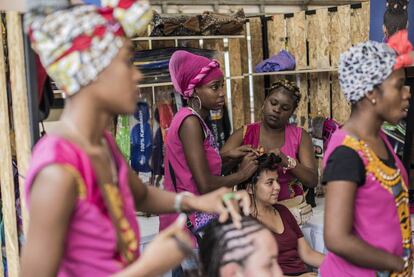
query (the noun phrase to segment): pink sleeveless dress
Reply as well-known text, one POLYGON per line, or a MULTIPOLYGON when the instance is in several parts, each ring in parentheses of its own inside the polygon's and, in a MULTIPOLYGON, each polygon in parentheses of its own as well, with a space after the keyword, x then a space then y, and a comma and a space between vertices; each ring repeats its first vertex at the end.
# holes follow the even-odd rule
MULTIPOLYGON (((411 255, 411 225, 408 204, 408 188, 407 190, 408 179, 407 172, 399 159, 395 154, 385 135, 381 132, 381 136, 386 145, 394 156, 397 168, 400 170, 400 175, 395 183, 390 185, 380 182, 375 169, 375 164, 369 161, 365 148, 360 141, 350 136, 340 128, 332 136, 325 154, 324 161, 324 166, 335 149, 340 146, 344 145, 353 149, 358 153, 366 168, 366 176, 365 183, 360 187, 358 187, 355 197, 353 231, 355 235, 369 244, 377 248, 382 249, 392 254, 403 257, 411 255)), ((320 272, 323 277, 340 276, 358 277, 393 276, 390 272, 377 272, 374 270, 360 267, 352 264, 333 253, 328 252, 320 268, 320 272)), ((411 276, 412 267, 408 272, 407 276, 411 276)))
MULTIPOLYGON (((37 175, 41 170, 50 165, 60 165, 76 176, 78 197, 69 224, 65 241, 65 247, 58 274, 59 277, 80 276, 92 276, 97 277, 111 275, 125 268, 117 249, 117 238, 115 228, 110 218, 102 197, 91 162, 87 154, 75 144, 63 138, 53 135, 47 135, 38 142, 34 149, 25 185, 26 201, 30 206, 30 190, 37 175)), ((122 198, 124 207, 123 214, 135 236, 137 246, 140 234, 135 214, 134 201, 128 183, 128 166, 119 152, 111 135, 106 133, 105 138, 111 150, 118 169, 119 191, 122 198)), ((139 246, 135 254, 137 259, 139 255, 139 246)))
MULTIPOLYGON (((284 144, 279 150, 286 155, 296 159, 298 159, 299 150, 302 138, 302 128, 297 127, 291 124, 287 124, 285 128, 285 140, 284 144)), ((279 178, 278 179, 281 187, 278 200, 280 201, 285 200, 304 193, 302 188, 296 184, 296 177, 288 171, 283 173, 283 169, 279 168, 278 173, 279 178)), ((243 138, 243 145, 252 145, 253 148, 258 148, 260 141, 260 131, 261 123, 258 122, 247 125, 246 131, 243 138)))
MULTIPOLYGON (((184 107, 175 115, 167 132, 165 148, 165 175, 164 186, 167 191, 176 192, 188 191, 196 195, 200 195, 197 184, 190 169, 185 155, 183 146, 179 136, 179 131, 182 124, 185 119, 190 116, 196 116, 200 121, 205 135, 205 139, 203 144, 204 148, 205 156, 207 160, 209 168, 211 174, 217 176, 221 175, 222 160, 217 146, 214 137, 202 118, 190 108, 184 107), (169 163, 174 171, 176 182, 176 190, 173 184, 169 167, 169 163)), ((171 224, 172 224, 178 215, 176 214, 168 214, 164 215, 160 215, 160 231, 166 228, 171 224)), ((189 218, 192 222, 194 226, 197 226, 196 221, 195 214, 191 214, 189 218)))

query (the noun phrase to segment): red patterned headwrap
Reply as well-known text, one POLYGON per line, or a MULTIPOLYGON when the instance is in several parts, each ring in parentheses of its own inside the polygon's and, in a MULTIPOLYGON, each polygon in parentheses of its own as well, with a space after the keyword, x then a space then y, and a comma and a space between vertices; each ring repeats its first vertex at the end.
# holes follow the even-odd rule
POLYGON ((144 30, 152 18, 152 11, 147 1, 127 0, 102 0, 102 8, 90 5, 84 5, 74 6, 70 8, 57 10, 53 12, 30 12, 25 17, 25 28, 30 37, 32 47, 38 54, 42 63, 50 77, 55 81, 58 87, 65 91, 68 95, 72 95, 96 79, 99 74, 109 65, 122 46, 124 37, 130 37, 144 30))

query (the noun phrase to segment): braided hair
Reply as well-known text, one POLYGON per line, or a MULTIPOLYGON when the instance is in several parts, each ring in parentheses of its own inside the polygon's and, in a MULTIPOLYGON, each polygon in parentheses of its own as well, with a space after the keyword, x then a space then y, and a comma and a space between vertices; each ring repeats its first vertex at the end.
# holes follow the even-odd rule
POLYGON ((269 97, 272 93, 280 90, 281 89, 288 92, 291 96, 294 102, 294 110, 298 107, 301 97, 300 89, 299 88, 295 83, 290 81, 286 79, 280 79, 272 84, 268 91, 268 93, 266 97, 269 97))
MULTIPOLYGON (((254 187, 257 183, 261 173, 264 171, 269 170, 276 170, 278 166, 281 162, 281 158, 273 153, 268 154, 264 152, 258 159, 258 167, 254 174, 247 180, 239 185, 238 188, 240 190, 245 190, 250 186, 254 187)), ((254 206, 253 214, 252 215, 256 217, 257 215, 257 210, 255 198, 255 191, 253 188, 252 201, 252 202, 254 206)))
POLYGON ((236 263, 242 266, 249 257, 255 251, 253 234, 265 229, 265 227, 255 219, 251 217, 243 217, 241 221, 242 229, 237 229, 231 220, 224 223, 219 223, 217 219, 213 220, 204 230, 204 234, 199 246, 200 248, 200 260, 202 265, 204 276, 209 277, 215 277, 220 276, 219 273, 221 267, 230 263, 236 263))
POLYGON ((394 34, 399 31, 407 28, 408 18, 408 8, 409 0, 387 0, 386 9, 384 16, 384 25, 386 29, 388 38, 394 34))

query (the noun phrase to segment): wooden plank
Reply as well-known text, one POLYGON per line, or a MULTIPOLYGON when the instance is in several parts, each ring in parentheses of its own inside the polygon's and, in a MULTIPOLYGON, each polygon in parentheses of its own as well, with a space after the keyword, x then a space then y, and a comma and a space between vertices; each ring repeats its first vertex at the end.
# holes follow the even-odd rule
MULTIPOLYGON (((244 124, 248 124, 251 123, 251 116, 250 97, 250 93, 249 78, 245 76, 246 77, 242 79, 243 89, 243 102, 245 107, 244 110, 244 124)), ((246 75, 249 71, 249 62, 248 57, 247 40, 245 39, 240 39, 240 47, 241 57, 242 73, 246 75)), ((245 27, 243 28, 246 28, 246 24, 245 27)))
POLYGON ((278 54, 281 50, 285 48, 286 33, 286 21, 284 17, 284 14, 277 14, 272 16, 272 20, 269 20, 267 24, 268 24, 268 39, 269 55, 272 56, 278 54))
POLYGON ((309 102, 308 83, 306 74, 302 74, 297 76, 297 84, 300 89, 301 97, 301 99, 297 109, 296 112, 295 111, 298 126, 302 127, 306 130, 308 130, 309 124, 309 102))
MULTIPOLYGON (((18 169, 21 176, 25 176, 28 169, 31 152, 31 139, 29 119, 29 115, 25 66, 21 16, 16 12, 9 12, 7 16, 8 54, 9 56, 10 76, 12 96, 13 116, 15 135, 19 141, 16 145, 17 159, 18 169)), ((21 210, 23 221, 23 227, 24 233, 25 235, 28 221, 28 216, 25 201, 21 201, 21 210)), ((22 197, 24 194, 24 179, 19 176, 19 192, 22 197)))
POLYGON ((319 31, 317 15, 313 14, 314 15, 310 15, 306 16, 308 26, 307 31, 308 50, 309 56, 309 67, 312 69, 317 69, 318 66, 317 61, 317 52, 318 47, 319 37, 320 36, 319 31))
POLYGON ((215 58, 216 59, 219 61, 220 65, 223 70, 223 72, 225 71, 224 52, 224 44, 223 40, 219 39, 213 39, 209 40, 204 40, 203 43, 203 48, 217 51, 215 58))
POLYGON ((330 67, 329 58, 329 38, 330 34, 329 25, 330 21, 329 14, 327 9, 318 9, 316 12, 318 31, 319 36, 318 39, 318 46, 316 50, 317 56, 316 54, 317 60, 317 69, 325 69, 330 67))
POLYGON ((305 11, 300 11, 302 12, 295 13, 293 17, 287 19, 287 23, 288 49, 294 56, 296 61, 296 69, 302 69, 307 68, 306 47, 306 26, 305 11))
MULTIPOLYGON (((236 80, 231 80, 231 95, 232 101, 231 105, 232 109, 233 127, 233 130, 237 130, 245 124, 245 116, 244 112, 248 103, 244 103, 243 86, 243 81, 241 78, 236 80)), ((242 67, 240 47, 240 41, 237 39, 230 39, 229 42, 229 46, 230 68, 231 76, 238 76, 242 75, 242 67)))
POLYGON ((312 118, 318 117, 331 117, 331 111, 330 113, 331 108, 329 78, 329 73, 320 73, 316 74, 312 73, 314 74, 310 74, 310 89, 309 94, 311 106, 310 113, 312 118))
MULTIPOLYGON (((2 131, 0 133, 0 155, 2 159, 0 166, 1 192, 3 204, 2 211, 4 217, 5 229, 5 241, 7 258, 8 276, 19 276, 19 256, 18 237, 15 198, 15 188, 12 170, 12 163, 10 133, 9 109, 6 86, 6 76, 5 59, 3 51, 6 42, 3 41, 3 36, 0 35, 0 111, 1 115, 0 117, 0 126, 2 131)), ((14 45, 9 50, 10 52, 18 55, 20 57, 14 57, 13 61, 10 61, 12 86, 16 89, 19 84, 13 84, 16 80, 17 75, 24 75, 24 66, 22 68, 16 64, 16 58, 23 58, 22 48, 17 44, 11 44, 16 41, 17 37, 15 32, 19 29, 20 22, 16 21, 17 13, 9 13, 7 20, 7 24, 18 24, 8 30, 9 46, 14 45), (23 74, 18 71, 23 69, 23 74)), ((22 146, 19 139, 18 150, 21 159, 21 154, 22 146)), ((25 143, 25 138, 27 138, 27 134, 25 134, 22 143, 25 143)), ((0 34, 3 34, 2 26, 0 26, 0 34)), ((24 99, 27 109, 27 98, 24 99)), ((29 132, 28 124, 25 132, 29 132)), ((24 86, 23 93, 27 92, 24 86)), ((23 78, 23 86, 26 80, 23 78)), ((19 36, 22 37, 21 29, 19 36)), ((23 94, 13 90, 18 94, 23 94)), ((17 125, 15 129, 20 129, 17 125)), ((28 119, 28 114, 26 110, 27 119, 28 119)), ((23 183, 25 181, 19 180, 23 183)))
POLYGON ((355 45, 366 40, 366 28, 364 28, 364 19, 363 17, 365 16, 364 12, 362 8, 357 8, 359 9, 351 9, 351 39, 352 45, 355 45))
POLYGON ((342 91, 341 90, 338 78, 338 74, 336 73, 331 73, 332 87, 332 116, 334 120, 341 124, 342 124, 349 118, 351 110, 351 106, 350 105, 347 101, 342 91))
MULTIPOLYGON (((262 46, 263 42, 262 33, 262 26, 260 18, 251 18, 250 21, 251 35, 252 55, 252 59, 253 67, 260 63, 263 59, 263 51, 262 46)), ((263 105, 265 96, 264 85, 264 77, 254 77, 254 100, 255 122, 261 118, 261 109, 263 105)))
POLYGON ((363 29, 363 41, 367 41, 369 38, 370 19, 370 1, 366 1, 368 2, 364 2, 360 5, 362 5, 361 11, 362 10, 362 19, 361 29, 363 29))
POLYGON ((339 58, 340 54, 346 50, 351 47, 351 15, 350 6, 339 6, 337 12, 333 12, 330 14, 331 18, 330 31, 331 36, 330 39, 330 52, 331 66, 337 66, 339 62, 339 58))

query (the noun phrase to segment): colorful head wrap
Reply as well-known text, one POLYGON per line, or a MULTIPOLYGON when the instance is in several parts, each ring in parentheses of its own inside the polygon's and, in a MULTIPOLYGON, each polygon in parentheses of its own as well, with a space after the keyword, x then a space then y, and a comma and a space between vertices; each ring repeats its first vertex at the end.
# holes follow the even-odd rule
POLYGON ((169 69, 175 90, 179 93, 186 99, 191 98, 194 92, 194 88, 208 83, 213 80, 222 78, 224 76, 219 63, 215 60, 211 60, 205 57, 193 54, 186 51, 175 51, 171 58, 169 65, 169 69))
POLYGON ((295 98, 295 102, 296 106, 299 104, 301 97, 300 89, 299 88, 295 83, 290 81, 286 79, 280 79, 273 83, 269 89, 270 92, 279 88, 283 88, 292 93, 295 98))
POLYGON ((144 30, 147 26, 152 17, 152 11, 147 1, 125 0, 102 0, 102 8, 90 5, 81 5, 55 11, 51 13, 41 11, 28 13, 25 17, 25 28, 32 43, 32 47, 38 54, 43 65, 52 79, 56 82, 57 86, 66 92, 69 96, 74 94, 97 78, 100 72, 109 66, 123 44, 123 37, 130 37, 144 30))
POLYGON ((351 48, 340 56, 340 61, 338 70, 339 74, 339 81, 344 94, 349 102, 355 103, 362 99, 368 92, 373 90, 374 87, 384 82, 389 76, 395 70, 409 66, 413 63, 410 53, 413 48, 411 44, 408 40, 408 32, 405 30, 397 33, 390 38, 387 44, 373 41, 369 41, 361 43, 351 48))

